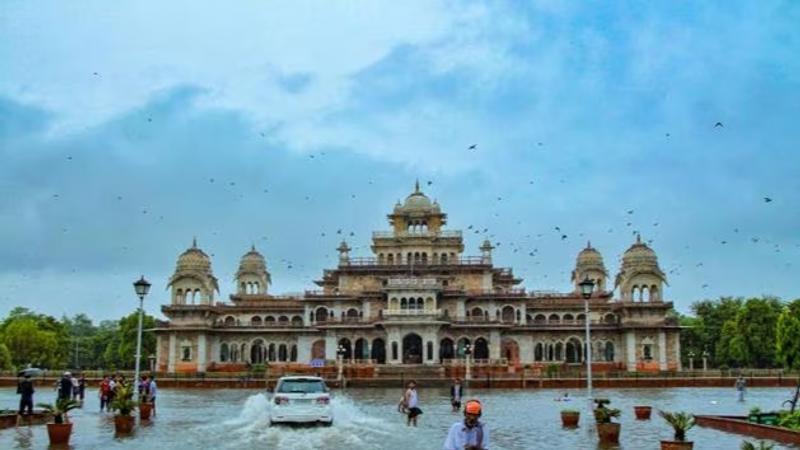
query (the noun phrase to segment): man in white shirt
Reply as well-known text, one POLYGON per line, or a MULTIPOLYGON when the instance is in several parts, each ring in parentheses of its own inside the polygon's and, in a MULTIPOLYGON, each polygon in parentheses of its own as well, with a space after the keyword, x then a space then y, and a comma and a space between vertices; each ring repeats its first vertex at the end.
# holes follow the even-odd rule
POLYGON ((443 450, 487 450, 489 447, 489 430, 479 419, 482 413, 482 408, 481 403, 477 400, 470 400, 466 402, 464 409, 464 420, 456 423, 451 426, 447 437, 443 446, 443 450))

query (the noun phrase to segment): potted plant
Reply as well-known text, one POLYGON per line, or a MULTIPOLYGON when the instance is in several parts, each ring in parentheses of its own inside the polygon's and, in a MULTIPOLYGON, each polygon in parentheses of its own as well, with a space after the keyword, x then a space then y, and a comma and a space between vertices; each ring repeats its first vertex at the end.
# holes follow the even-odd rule
POLYGON ((561 411, 561 418, 563 427, 577 427, 579 422, 580 412, 576 410, 569 409, 565 409, 561 411))
POLYGON ((661 440, 661 450, 691 450, 694 442, 686 441, 686 432, 695 425, 695 420, 693 415, 683 412, 678 412, 672 413, 663 411, 659 411, 659 415, 673 427, 674 433, 674 441, 669 441, 661 440))
POLYGON ((67 412, 80 407, 80 403, 75 400, 64 398, 59 398, 54 405, 46 403, 40 403, 36 405, 43 409, 45 413, 53 415, 53 423, 47 423, 48 434, 51 445, 66 445, 69 441, 72 429, 72 424, 69 420, 67 412))
POLYGON ((649 420, 651 416, 652 406, 634 406, 634 410, 635 414, 637 420, 649 420))
POLYGON ((137 408, 137 404, 133 397, 133 389, 129 386, 122 385, 117 388, 115 396, 110 406, 115 413, 114 421, 116 433, 121 434, 128 434, 133 430, 134 422, 134 418, 132 414, 133 410, 137 408))
POLYGON ((599 440, 601 444, 619 444, 620 424, 612 421, 613 418, 617 418, 620 414, 620 410, 606 407, 610 403, 610 399, 595 399, 596 409, 595 407, 594 412, 599 440))
POLYGON ((138 404, 139 414, 140 420, 150 420, 151 415, 152 411, 153 403, 146 400, 146 398, 141 398, 138 404))

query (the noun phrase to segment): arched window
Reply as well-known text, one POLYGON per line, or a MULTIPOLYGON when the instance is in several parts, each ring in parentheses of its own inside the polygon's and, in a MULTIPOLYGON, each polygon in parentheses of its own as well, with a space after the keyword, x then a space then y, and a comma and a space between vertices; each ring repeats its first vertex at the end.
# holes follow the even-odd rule
POLYGON ((513 323, 515 319, 515 310, 512 306, 508 305, 502 308, 502 322, 507 323, 513 323))
POLYGON ((560 361, 563 359, 563 345, 560 341, 555 344, 555 360, 560 361))
POLYGON ((613 342, 607 342, 605 348, 605 361, 609 362, 613 362, 614 361, 615 351, 613 342))
POLYGON ((537 361, 542 361, 544 358, 544 353, 543 344, 541 343, 537 343, 534 349, 534 360, 537 361))
POLYGON ((548 322, 551 323, 557 324, 560 323, 560 319, 558 315, 556 314, 551 314, 548 319, 548 322))
POLYGON ((222 343, 220 347, 220 352, 219 359, 220 357, 220 362, 226 362, 228 361, 230 357, 229 352, 229 348, 227 343, 222 343))
POLYGON ((235 318, 232 316, 227 316, 224 321, 224 325, 227 327, 231 327, 235 326, 236 322, 235 318))
POLYGON ((546 316, 542 314, 537 314, 534 318, 534 323, 539 324, 545 324, 547 321, 546 316))
POLYGON ((325 307, 320 307, 315 311, 316 316, 315 318, 316 322, 326 322, 328 319, 328 311, 325 307))
POLYGON ((299 327, 303 325, 303 321, 301 316, 293 316, 291 320, 291 324, 292 326, 299 327))
POLYGON ((396 341, 393 341, 391 347, 392 355, 392 359, 395 360, 399 359, 398 358, 398 345, 396 341))
POLYGON ((433 360, 433 343, 434 342, 428 341, 426 345, 427 355, 427 360, 433 360))
POLYGON ((292 362, 296 362, 297 360, 297 345, 292 344, 290 351, 290 361, 292 362))
POLYGON ((288 358, 287 351, 287 346, 284 344, 280 344, 278 350, 278 360, 282 362, 288 361, 287 360, 287 356, 288 358))
POLYGON ((253 316, 251 319, 251 325, 255 327, 259 327, 262 326, 262 321, 261 317, 257 316, 253 316))

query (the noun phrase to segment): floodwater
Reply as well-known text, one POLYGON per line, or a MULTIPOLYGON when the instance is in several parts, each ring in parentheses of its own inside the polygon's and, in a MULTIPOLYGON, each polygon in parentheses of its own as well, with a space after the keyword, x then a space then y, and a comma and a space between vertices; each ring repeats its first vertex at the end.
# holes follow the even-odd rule
MULTIPOLYGON (((112 415, 100 412, 96 390, 91 391, 82 410, 76 411, 70 416, 75 424, 71 441, 72 447, 78 449, 136 448, 161 450, 218 448, 223 449, 257 448, 262 449, 441 449, 448 427, 460 417, 450 412, 447 389, 427 389, 420 387, 420 406, 424 411, 417 429, 408 428, 395 407, 401 395, 400 389, 351 389, 334 392, 335 424, 329 428, 294 428, 268 425, 269 394, 256 390, 213 390, 159 389, 157 417, 148 424, 138 427, 132 437, 114 438, 112 415)), ((491 449, 598 449, 596 433, 588 418, 588 403, 582 390, 566 390, 574 400, 566 403, 553 400, 566 392, 551 390, 473 390, 465 396, 479 398, 484 406, 484 421, 491 430, 491 449), (569 430, 561 429, 559 411, 563 408, 581 409, 580 428, 569 430)), ((651 421, 635 421, 632 405, 643 404, 668 410, 681 410, 699 414, 746 414, 751 407, 758 406, 763 410, 775 409, 792 394, 788 388, 749 388, 745 402, 737 402, 733 388, 675 388, 671 389, 638 389, 596 390, 594 396, 611 398, 612 406, 622 410, 621 449, 634 450, 659 449, 659 439, 671 438, 671 428, 654 412, 651 421)), ((0 448, 46 448, 48 444, 45 426, 0 430, 0 448)), ((698 449, 736 450, 746 437, 706 428, 696 427, 687 433, 698 449)), ((13 388, 1 388, 0 393, 0 409, 16 408, 18 397, 13 388)), ((56 393, 39 389, 35 402, 51 401, 56 393)), ((777 445, 776 449, 797 448, 777 445)))

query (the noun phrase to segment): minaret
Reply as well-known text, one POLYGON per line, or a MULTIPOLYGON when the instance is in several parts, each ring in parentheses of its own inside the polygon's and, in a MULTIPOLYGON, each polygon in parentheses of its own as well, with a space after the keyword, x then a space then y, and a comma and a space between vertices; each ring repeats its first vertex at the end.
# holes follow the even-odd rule
POLYGON ((351 249, 348 245, 344 239, 340 244, 337 249, 339 253, 339 265, 342 266, 349 265, 350 261, 349 253, 351 249))
POLYGON ((482 255, 481 260, 482 264, 492 265, 492 251, 495 247, 491 245, 490 241, 488 239, 483 242, 480 248, 482 255))

